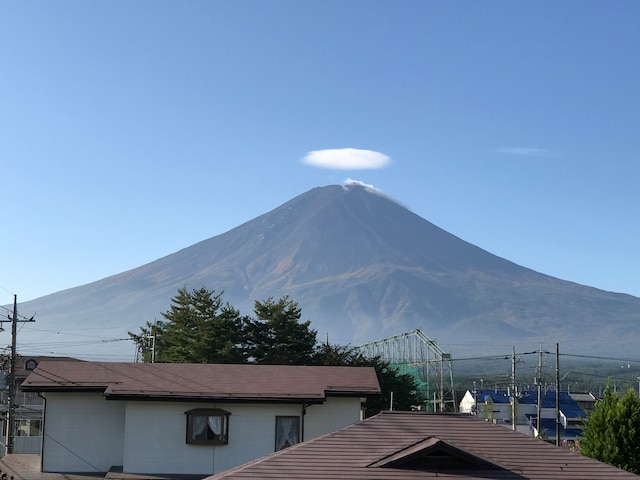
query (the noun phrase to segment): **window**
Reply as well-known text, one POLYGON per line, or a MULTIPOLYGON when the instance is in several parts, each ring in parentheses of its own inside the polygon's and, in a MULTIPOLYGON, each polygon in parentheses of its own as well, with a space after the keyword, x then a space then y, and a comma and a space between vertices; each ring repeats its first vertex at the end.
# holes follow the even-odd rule
POLYGON ((298 443, 300 442, 300 417, 296 416, 276 416, 275 443, 275 450, 278 451, 298 443))
POLYGON ((194 409, 184 413, 187 415, 187 426, 186 443, 192 444, 224 445, 228 443, 228 429, 230 412, 219 409, 194 409))
POLYGON ((39 419, 23 419, 16 422, 17 428, 16 435, 21 436, 39 436, 43 433, 41 431, 42 421, 39 419))
POLYGON ((36 360, 34 359, 30 359, 25 362, 25 370, 32 371, 36 368, 38 364, 36 360))

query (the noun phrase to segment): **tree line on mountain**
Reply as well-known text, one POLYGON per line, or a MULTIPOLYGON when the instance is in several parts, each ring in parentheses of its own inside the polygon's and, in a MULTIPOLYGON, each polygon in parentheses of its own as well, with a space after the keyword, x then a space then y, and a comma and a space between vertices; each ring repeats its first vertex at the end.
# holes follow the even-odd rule
POLYGON ((168 310, 162 314, 164 320, 146 323, 137 334, 128 332, 140 351, 144 362, 187 363, 243 363, 289 365, 370 366, 375 368, 383 394, 367 399, 366 410, 367 416, 389 409, 392 393, 394 409, 408 410, 422 402, 413 376, 400 373, 388 363, 379 358, 366 358, 354 347, 331 344, 327 341, 318 343, 316 330, 312 329, 310 320, 301 321, 302 313, 297 303, 287 296, 277 299, 271 297, 254 303, 254 317, 243 315, 227 302, 223 302, 223 292, 202 288, 189 291, 185 288, 179 289, 168 310))

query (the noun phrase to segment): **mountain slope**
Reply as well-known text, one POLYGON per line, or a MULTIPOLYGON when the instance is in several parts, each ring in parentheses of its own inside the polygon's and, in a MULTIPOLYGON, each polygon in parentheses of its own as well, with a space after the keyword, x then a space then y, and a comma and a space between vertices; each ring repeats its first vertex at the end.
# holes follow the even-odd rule
MULTIPOLYGON (((304 319, 310 319, 322 338, 328 334, 331 342, 356 344, 418 328, 440 342, 462 344, 521 344, 527 342, 572 342, 577 345, 617 343, 616 351, 620 352, 620 337, 631 342, 630 333, 640 320, 640 298, 607 292, 549 277, 502 259, 451 235, 378 192, 359 185, 316 187, 275 209, 229 231, 132 270, 22 304, 22 313, 37 311, 38 328, 60 331, 101 327, 114 338, 125 338, 127 330, 137 331, 137 327, 162 316, 179 287, 197 288, 202 286, 224 292, 224 299, 246 314, 252 314, 253 301, 288 295, 301 305, 304 319)), ((133 355, 133 348, 128 341, 91 348, 91 355, 133 355)), ((26 342, 39 342, 36 334, 25 327, 26 342)), ((80 346, 77 355, 82 357, 87 349, 80 346)), ((61 353, 75 354, 67 348, 61 353)))

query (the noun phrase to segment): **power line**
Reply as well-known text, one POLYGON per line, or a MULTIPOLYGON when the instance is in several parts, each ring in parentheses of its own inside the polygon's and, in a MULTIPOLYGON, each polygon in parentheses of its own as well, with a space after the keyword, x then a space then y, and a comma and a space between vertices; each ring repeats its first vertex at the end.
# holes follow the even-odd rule
POLYGON ((14 294, 16 293, 12 292, 4 287, 0 285, 0 289, 3 290, 12 295, 16 295, 14 294))
POLYGON ((640 363, 640 359, 626 359, 611 357, 594 356, 590 355, 568 354, 560 354, 562 356, 591 359, 615 361, 631 363, 640 363))

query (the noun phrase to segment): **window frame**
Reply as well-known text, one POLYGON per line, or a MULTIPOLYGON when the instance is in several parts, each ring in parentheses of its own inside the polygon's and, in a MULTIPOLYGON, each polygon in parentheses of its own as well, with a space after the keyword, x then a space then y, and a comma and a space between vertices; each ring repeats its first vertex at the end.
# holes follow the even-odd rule
POLYGON ((302 421, 300 416, 294 415, 277 415, 275 418, 274 446, 274 451, 278 451, 283 450, 289 447, 301 442, 301 429, 302 421), (283 446, 278 448, 278 435, 282 427, 279 421, 282 419, 295 419, 297 422, 297 442, 290 445, 283 446))
POLYGON ((186 418, 186 443, 192 445, 227 445, 229 440, 229 420, 230 412, 216 408, 197 408, 185 412, 186 418), (194 417, 205 417, 205 427, 207 434, 207 438, 193 438, 197 435, 194 432, 194 417), (220 417, 220 423, 221 433, 215 437, 208 423, 208 417, 220 417))

